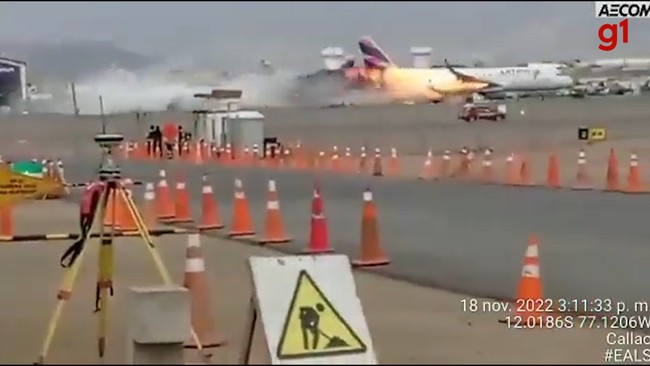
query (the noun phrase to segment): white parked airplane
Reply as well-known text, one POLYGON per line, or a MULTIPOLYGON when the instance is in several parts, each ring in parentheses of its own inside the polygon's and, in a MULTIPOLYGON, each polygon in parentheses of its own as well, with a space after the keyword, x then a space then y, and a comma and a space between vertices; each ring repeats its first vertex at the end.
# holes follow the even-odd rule
POLYGON ((641 77, 650 75, 650 59, 646 58, 620 58, 616 59, 601 59, 593 61, 585 62, 579 60, 569 63, 567 68, 565 68, 564 73, 574 78, 610 77, 620 79, 641 77))
POLYGON ((542 64, 530 64, 526 66, 508 67, 476 67, 458 68, 464 73, 482 79, 487 80, 496 85, 479 91, 479 93, 489 98, 502 96, 508 93, 522 93, 553 91, 572 87, 575 81, 569 76, 562 74, 562 68, 558 65, 542 64))

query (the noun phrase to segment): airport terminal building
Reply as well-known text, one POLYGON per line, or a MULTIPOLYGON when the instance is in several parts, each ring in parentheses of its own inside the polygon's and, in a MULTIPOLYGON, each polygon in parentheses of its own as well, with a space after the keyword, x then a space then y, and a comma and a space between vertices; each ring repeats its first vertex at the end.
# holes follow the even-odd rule
POLYGON ((27 98, 26 63, 27 62, 0 57, 0 106, 8 106, 11 101, 22 100, 28 99, 27 98))

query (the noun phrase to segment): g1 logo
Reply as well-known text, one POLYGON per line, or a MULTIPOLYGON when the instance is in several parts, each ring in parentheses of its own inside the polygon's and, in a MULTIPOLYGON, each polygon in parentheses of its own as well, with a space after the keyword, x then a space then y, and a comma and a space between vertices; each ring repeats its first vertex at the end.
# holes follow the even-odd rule
POLYGON ((628 41, 629 33, 628 19, 624 19, 618 24, 614 23, 610 23, 604 24, 598 28, 598 37, 601 43, 598 47, 601 50, 607 52, 614 50, 618 44, 618 32, 619 26, 622 31, 622 42, 627 45, 628 41))

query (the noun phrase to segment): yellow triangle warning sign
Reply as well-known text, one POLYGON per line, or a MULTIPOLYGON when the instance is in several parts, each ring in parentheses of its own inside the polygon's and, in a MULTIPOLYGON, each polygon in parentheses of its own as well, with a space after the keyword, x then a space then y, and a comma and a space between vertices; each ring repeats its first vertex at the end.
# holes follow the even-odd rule
POLYGON ((12 171, 10 167, 0 165, 0 206, 13 202, 23 200, 41 194, 48 193, 62 186, 60 183, 48 178, 42 179, 21 174, 12 171))
POLYGON ((277 358, 281 360, 286 359, 298 359, 363 353, 367 352, 367 347, 357 334, 326 297, 306 271, 302 270, 299 274, 297 282, 284 324, 277 349, 277 358))

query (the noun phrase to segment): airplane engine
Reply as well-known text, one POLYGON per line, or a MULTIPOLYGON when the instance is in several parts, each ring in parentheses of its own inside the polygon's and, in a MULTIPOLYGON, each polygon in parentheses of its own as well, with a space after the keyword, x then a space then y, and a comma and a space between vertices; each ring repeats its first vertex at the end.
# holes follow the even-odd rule
POLYGON ((412 62, 414 68, 431 68, 431 60, 432 48, 428 47, 412 47, 410 51, 412 56, 412 62))

